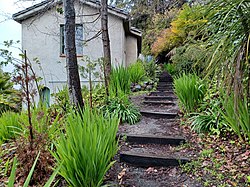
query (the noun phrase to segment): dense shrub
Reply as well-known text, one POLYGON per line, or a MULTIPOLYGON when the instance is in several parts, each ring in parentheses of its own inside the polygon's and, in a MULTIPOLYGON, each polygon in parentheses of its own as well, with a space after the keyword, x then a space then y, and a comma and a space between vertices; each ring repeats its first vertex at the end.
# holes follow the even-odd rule
POLYGON ((179 46, 185 42, 186 40, 191 39, 198 36, 200 26, 207 22, 206 18, 199 16, 202 14, 202 10, 200 5, 193 6, 191 7, 187 5, 184 5, 183 8, 176 17, 171 23, 171 27, 164 29, 159 35, 152 46, 152 53, 156 55, 156 56, 163 52, 168 52, 174 48, 179 46))
POLYGON ((206 91, 206 86, 204 82, 196 75, 182 73, 184 74, 178 78, 174 79, 174 90, 179 100, 180 106, 182 109, 189 113, 191 112, 195 112, 195 111, 200 103, 203 101, 206 91))
POLYGON ((79 113, 72 112, 67 116, 65 134, 63 133, 57 142, 56 146, 56 150, 53 154, 59 166, 61 164, 60 174, 68 183, 71 186, 80 187, 78 186, 87 187, 93 186, 97 187, 102 185, 104 175, 114 162, 111 162, 111 160, 118 150, 118 143, 116 139, 116 132, 117 134, 119 120, 117 116, 113 115, 108 115, 105 117, 100 113, 93 109, 86 107, 84 111, 79 113))

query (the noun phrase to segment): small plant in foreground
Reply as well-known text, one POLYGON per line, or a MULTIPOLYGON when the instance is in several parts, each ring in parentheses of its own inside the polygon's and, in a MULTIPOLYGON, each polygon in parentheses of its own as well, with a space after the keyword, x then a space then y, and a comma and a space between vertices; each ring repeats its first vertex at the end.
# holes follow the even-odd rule
POLYGON ((56 144, 56 152, 53 153, 58 165, 62 165, 59 174, 67 181, 70 186, 79 187, 79 186, 86 187, 97 187, 102 185, 104 176, 113 163, 111 160, 117 152, 118 148, 118 142, 116 139, 116 135, 118 128, 119 119, 116 115, 111 115, 104 117, 103 114, 94 109, 90 110, 91 109, 86 105, 84 112, 72 112, 67 115, 65 134, 62 134, 56 144))

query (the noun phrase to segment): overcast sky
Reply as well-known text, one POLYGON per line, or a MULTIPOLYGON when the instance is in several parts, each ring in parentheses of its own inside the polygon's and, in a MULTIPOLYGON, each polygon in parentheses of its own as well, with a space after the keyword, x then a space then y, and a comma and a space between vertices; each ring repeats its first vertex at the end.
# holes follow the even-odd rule
MULTIPOLYGON (((30 6, 35 3, 31 0, 27 0, 24 2, 20 2, 20 0, 0 0, 0 48, 4 48, 4 46, 2 45, 4 41, 9 40, 18 41, 16 40, 21 40, 21 25, 13 20, 12 19, 12 14, 24 9, 29 6, 30 6)), ((19 52, 16 50, 12 49, 14 55, 18 56, 19 52)), ((9 67, 5 68, 4 67, 4 71, 10 71, 11 68, 9 67)))

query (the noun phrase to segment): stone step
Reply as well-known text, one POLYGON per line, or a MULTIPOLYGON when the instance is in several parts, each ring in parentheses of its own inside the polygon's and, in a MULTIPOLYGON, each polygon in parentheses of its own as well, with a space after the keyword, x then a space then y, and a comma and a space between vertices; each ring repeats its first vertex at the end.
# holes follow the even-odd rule
POLYGON ((176 97, 172 96, 145 96, 144 99, 147 100, 154 101, 158 101, 167 100, 172 101, 176 99, 176 97))
POLYGON ((150 96, 167 96, 171 95, 174 96, 174 91, 172 90, 170 91, 154 91, 150 93, 150 96))
POLYGON ((156 88, 157 91, 168 92, 168 91, 172 91, 173 93, 173 88, 169 87, 170 88, 156 88))
POLYGON ((170 113, 158 112, 144 111, 140 111, 141 115, 142 115, 146 117, 158 118, 173 119, 179 116, 178 115, 177 113, 170 113))
POLYGON ((158 82, 157 85, 164 85, 162 86, 167 85, 173 85, 173 83, 171 82, 158 82))
POLYGON ((173 90, 173 86, 169 85, 170 86, 157 86, 156 89, 163 90, 161 89, 169 90, 169 89, 173 90))
POLYGON ((158 82, 159 83, 172 84, 173 84, 173 80, 171 79, 160 78, 158 82))
POLYGON ((175 137, 171 136, 167 136, 151 135, 146 135, 130 134, 122 135, 122 136, 126 136, 126 141, 131 143, 144 144, 153 144, 170 145, 178 145, 182 144, 186 142, 184 137, 177 136, 175 137))
POLYGON ((157 105, 171 105, 172 106, 176 104, 177 103, 175 103, 171 101, 156 101, 146 100, 148 101, 143 101, 144 104, 157 105))
POLYGON ((163 167, 178 166, 181 164, 184 164, 191 161, 187 158, 183 157, 171 157, 159 155, 143 153, 138 153, 130 151, 120 152, 120 160, 121 162, 125 162, 136 166, 147 167, 159 166, 163 167))

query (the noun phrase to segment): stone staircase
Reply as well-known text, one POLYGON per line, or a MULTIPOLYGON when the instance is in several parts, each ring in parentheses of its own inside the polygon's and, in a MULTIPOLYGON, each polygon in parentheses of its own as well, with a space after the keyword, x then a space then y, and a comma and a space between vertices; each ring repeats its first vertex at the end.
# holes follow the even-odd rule
POLYGON ((177 99, 173 91, 173 79, 168 73, 164 72, 159 76, 159 82, 157 87, 157 91, 151 92, 149 95, 145 96, 141 108, 142 120, 137 124, 128 127, 120 134, 125 137, 127 143, 122 148, 120 152, 120 162, 128 163, 128 164, 139 167, 149 167, 162 166, 160 167, 178 166, 181 164, 189 162, 191 159, 175 150, 174 147, 186 142, 186 141, 178 127, 179 122, 178 115, 177 99))

